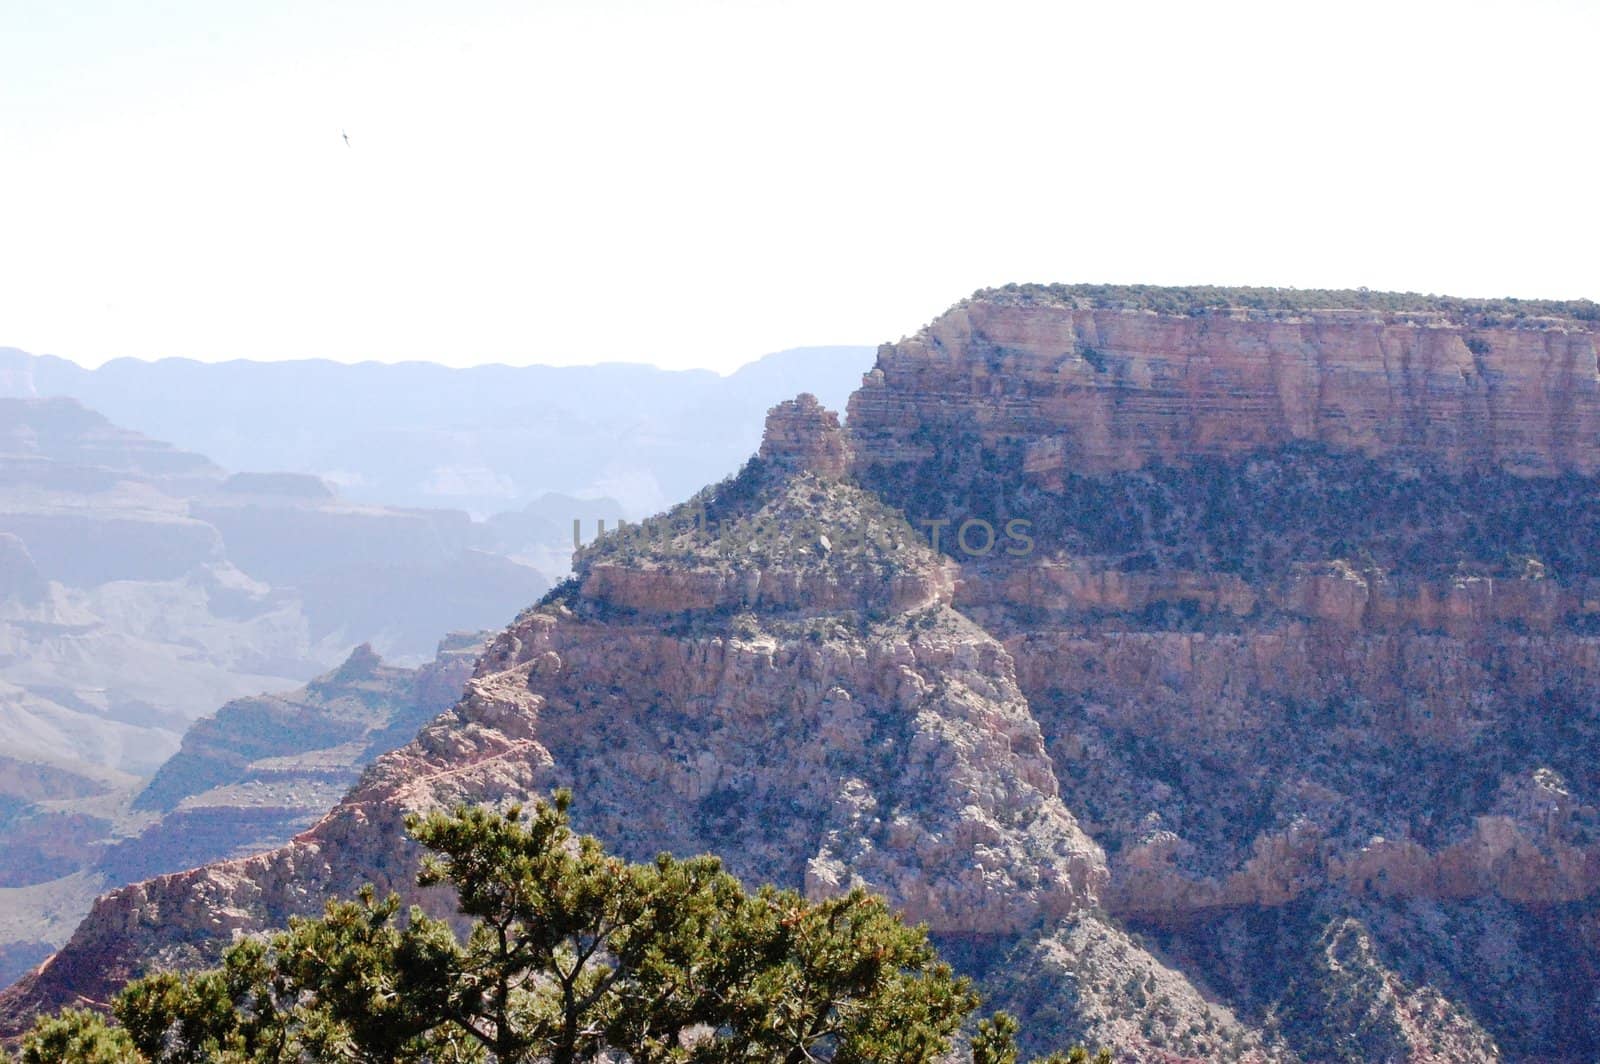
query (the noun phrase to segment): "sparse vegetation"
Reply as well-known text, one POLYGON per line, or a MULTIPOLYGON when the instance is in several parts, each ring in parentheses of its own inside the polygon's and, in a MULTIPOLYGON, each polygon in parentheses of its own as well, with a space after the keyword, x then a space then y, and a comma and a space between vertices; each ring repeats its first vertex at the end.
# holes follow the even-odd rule
POLYGON ((1386 314, 1440 314, 1460 322, 1481 326, 1508 325, 1539 317, 1559 317, 1591 322, 1600 321, 1600 305, 1590 300, 1528 300, 1513 298, 1474 299, 1427 294, 1372 291, 1366 289, 1338 290, 1255 287, 1115 285, 1082 284, 1070 285, 1013 284, 978 292, 975 297, 1026 305, 1069 304, 1100 308, 1130 309, 1196 316, 1243 311, 1269 316, 1290 316, 1311 311, 1362 310, 1386 314))
POLYGON ((1473 574, 1514 579, 1600 576, 1600 556, 1591 547, 1600 537, 1600 500, 1590 479, 1572 474, 1532 479, 1497 470, 1457 474, 1425 470, 1423 475, 1358 455, 1335 453, 1317 444, 1297 443, 1237 459, 1203 458, 1184 466, 1161 466, 1102 476, 1068 476, 1060 492, 1034 487, 1022 474, 1022 453, 985 451, 976 437, 944 438, 934 456, 911 467, 878 467, 865 474, 869 486, 905 510, 913 522, 954 512, 972 514, 1000 527, 1011 518, 1027 518, 1039 551, 1113 557, 1124 572, 1160 568, 1213 570, 1257 580, 1279 577, 1297 563, 1320 564, 1334 558, 1360 558, 1362 570, 1381 569, 1393 579, 1452 577, 1464 561, 1473 574))

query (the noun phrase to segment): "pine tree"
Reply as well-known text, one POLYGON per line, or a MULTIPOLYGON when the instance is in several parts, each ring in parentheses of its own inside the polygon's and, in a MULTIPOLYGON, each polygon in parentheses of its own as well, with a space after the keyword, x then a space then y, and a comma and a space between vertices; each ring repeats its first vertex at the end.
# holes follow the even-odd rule
MULTIPOLYGON (((80 1064, 283 1064, 290 1061, 577 1062, 623 1059, 644 1064, 767 1062, 774 1064, 925 1064, 947 1054, 954 1036, 979 1002, 970 984, 939 959, 922 927, 907 926, 880 898, 859 890, 817 903, 772 886, 750 893, 711 856, 629 864, 569 828, 569 795, 558 791, 552 802, 498 812, 478 806, 412 818, 407 827, 429 852, 418 885, 451 885, 471 929, 463 942, 446 923, 365 888, 355 900, 331 901, 318 919, 297 919, 270 940, 247 939, 226 950, 220 968, 191 974, 158 973, 133 983, 112 1004, 118 1027, 91 1013, 70 1011, 40 1021, 24 1042, 24 1061, 80 1064)), ((974 1041, 974 1064, 1016 1064, 1016 1021, 1002 1013, 981 1025, 974 1041)), ((1052 1060, 1088 1063, 1084 1053, 1052 1060)))

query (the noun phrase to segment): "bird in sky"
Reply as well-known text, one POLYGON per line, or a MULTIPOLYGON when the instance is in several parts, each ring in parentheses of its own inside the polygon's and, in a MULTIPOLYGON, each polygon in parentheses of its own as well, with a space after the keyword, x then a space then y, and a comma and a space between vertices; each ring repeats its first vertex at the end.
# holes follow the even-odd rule
POLYGON ((350 147, 350 139, 346 131, 341 131, 341 135, 347 147, 350 147))

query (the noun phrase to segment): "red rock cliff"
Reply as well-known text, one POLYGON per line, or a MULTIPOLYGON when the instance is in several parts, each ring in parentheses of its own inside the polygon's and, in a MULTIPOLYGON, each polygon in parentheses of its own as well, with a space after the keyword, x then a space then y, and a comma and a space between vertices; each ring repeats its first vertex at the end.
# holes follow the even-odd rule
POLYGON ((1316 309, 1295 312, 1218 309, 1197 315, 1091 305, 1091 299, 1046 289, 1025 298, 1009 291, 978 293, 909 339, 886 346, 849 406, 849 422, 863 463, 900 463, 928 450, 919 429, 960 425, 992 444, 1005 438, 1025 442, 1028 473, 1045 482, 1064 469, 1093 473, 1244 452, 1303 439, 1371 455, 1426 455, 1455 470, 1494 464, 1531 474, 1600 470, 1600 378, 1596 322, 1558 315, 1504 320, 1431 311, 1316 309))

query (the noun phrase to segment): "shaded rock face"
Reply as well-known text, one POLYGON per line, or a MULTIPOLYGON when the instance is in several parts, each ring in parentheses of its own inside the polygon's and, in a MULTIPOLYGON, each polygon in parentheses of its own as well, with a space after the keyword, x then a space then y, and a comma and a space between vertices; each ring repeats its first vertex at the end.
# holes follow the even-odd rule
POLYGON ((1294 1059, 1280 1040, 1263 1038, 1262 1033, 1239 1021, 1229 1009, 1205 998, 1184 975, 1151 955, 1124 931, 1099 915, 1082 912, 1019 944, 990 985, 994 1005, 1028 1017, 1031 1022, 1021 1033, 1021 1047, 1026 1055, 1044 1056, 1066 1043, 1118 1047, 1118 1061, 1221 1060, 1256 1061, 1294 1059))
POLYGON ((287 473, 234 473, 219 486, 221 491, 229 494, 273 496, 331 501, 337 496, 327 482, 318 477, 305 474, 287 473))
POLYGON ((1297 988, 1288 1020, 1323 1030, 1325 1036, 1370 1059, 1423 1060, 1485 1060, 1500 1056, 1493 1039, 1463 1010, 1430 986, 1411 987, 1383 963, 1367 929, 1349 918, 1332 923, 1311 952, 1307 984, 1297 988))
MULTIPOLYGON (((1390 1053, 1413 1059, 1590 1059, 1600 954, 1578 918, 1535 918, 1552 907, 1590 913, 1600 897, 1595 636, 1596 499, 1593 316, 1496 321, 1477 311, 1156 312, 1058 289, 979 294, 911 340, 887 347, 850 406, 856 476, 916 524, 970 515, 1030 521, 1037 548, 1029 557, 963 558, 954 604, 1002 638, 1051 750, 1065 801, 1109 855, 1108 910, 1188 951, 1181 967, 1227 990, 1247 1023, 1285 1014, 1284 986, 1339 914, 1355 906, 1377 934, 1364 987, 1390 1053), (1456 924, 1470 946, 1434 932, 1430 906, 1481 914, 1456 924), (1566 971, 1564 985, 1502 1005, 1511 983, 1539 984, 1544 968, 1566 971), (1304 911, 1320 912, 1286 932, 1265 914, 1304 911), (1407 969, 1404 989, 1380 974, 1407 969)), ((1284 1037, 1301 1055, 1318 1060, 1332 1032, 1369 1022, 1352 1014, 1327 1018, 1343 994, 1299 1001, 1284 1037)))

